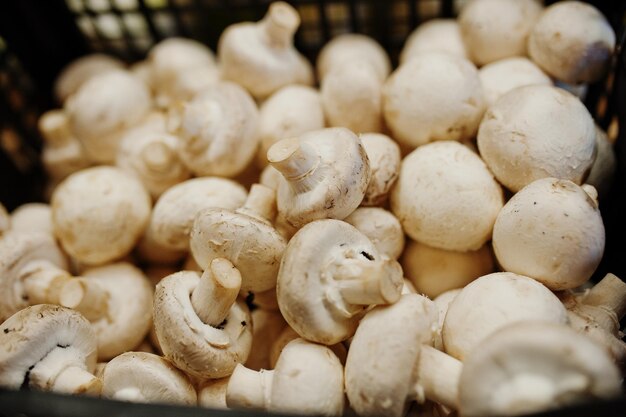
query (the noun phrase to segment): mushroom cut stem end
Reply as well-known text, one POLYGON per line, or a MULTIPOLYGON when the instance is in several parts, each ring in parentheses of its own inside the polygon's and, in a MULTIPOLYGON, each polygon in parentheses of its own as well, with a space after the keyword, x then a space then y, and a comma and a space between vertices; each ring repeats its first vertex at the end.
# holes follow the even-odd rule
POLYGON ((268 12, 260 23, 263 29, 271 42, 277 46, 286 48, 290 46, 294 35, 300 24, 300 18, 298 12, 292 6, 285 2, 275 2, 270 5, 268 12))
POLYGON ((320 160, 319 156, 311 146, 301 141, 297 138, 290 138, 281 140, 270 147, 267 153, 267 158, 271 165, 280 172, 291 183, 299 181, 313 172, 318 165, 320 160))
POLYGON ((599 282, 594 286, 583 300, 583 304, 587 305, 601 307, 610 311, 616 315, 618 320, 621 320, 626 314, 626 283, 613 274, 609 273, 599 282))
POLYGON ((108 292, 96 281, 86 278, 75 278, 66 281, 60 291, 59 298, 59 303, 64 307, 71 308, 81 313, 86 318, 91 321, 99 319, 107 312, 109 296, 108 292))
POLYGON ((191 297, 191 303, 199 318, 205 323, 215 327, 219 326, 227 316, 239 293, 242 280, 239 270, 229 261, 223 258, 217 258, 212 260, 200 279, 199 283, 193 291, 191 297))
POLYGON ((396 302, 400 297, 404 281, 401 268, 397 262, 390 260, 371 260, 359 257, 344 260, 334 275, 339 286, 341 295, 347 303, 359 305, 384 304, 390 304, 396 302))
POLYGON ((52 391, 61 393, 76 394, 95 396, 100 396, 102 388, 102 380, 83 369, 77 366, 70 366, 72 367, 65 368, 55 379, 52 391))
POLYGON ((170 147, 166 144, 162 142, 152 142, 141 151, 141 157, 148 168, 157 172, 166 172, 170 169, 172 164, 176 157, 175 150, 170 147))

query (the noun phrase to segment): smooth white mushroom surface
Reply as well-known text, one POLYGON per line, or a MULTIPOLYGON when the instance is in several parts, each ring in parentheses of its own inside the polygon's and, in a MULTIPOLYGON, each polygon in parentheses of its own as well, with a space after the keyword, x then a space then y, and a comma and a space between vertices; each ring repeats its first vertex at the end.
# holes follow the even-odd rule
POLYGON ((358 230, 369 238, 371 242, 375 245, 380 254, 396 261, 402 253, 405 245, 405 237, 400 223, 394 215, 385 209, 374 207, 359 207, 350 216, 343 220, 352 225, 358 230))
POLYGON ((11 214, 11 232, 20 233, 42 233, 50 236, 54 236, 53 229, 51 209, 50 205, 42 203, 26 203, 16 208, 11 214))
POLYGON ((575 1, 563 1, 552 5, 543 12, 531 31, 528 42, 528 50, 531 58, 550 75, 564 82, 576 84, 598 81, 604 76, 609 67, 616 40, 616 35, 606 18, 593 6, 585 2, 575 1))
POLYGON ((462 140, 472 138, 476 132, 485 108, 485 103, 477 69, 472 63, 463 58, 443 53, 432 52, 418 55, 394 71, 386 81, 383 91, 383 109, 385 121, 393 136, 401 145, 411 149, 435 140, 462 140))
POLYGON ((503 191, 479 156, 460 143, 453 141, 443 141, 421 146, 403 159, 398 181, 391 193, 391 208, 393 213, 400 221, 406 234, 415 240, 436 248, 459 251, 477 250, 491 238, 493 224, 503 204, 503 191))
POLYGON ((412 58, 422 53, 437 52, 448 53, 463 58, 468 58, 467 52, 462 38, 458 22, 454 19, 433 19, 419 25, 408 37, 402 50, 400 56, 400 63, 401 65, 407 62, 412 58))
POLYGON ((562 89, 544 85, 532 85, 514 89, 503 96, 487 110, 479 128, 477 139, 480 155, 499 182, 515 193, 529 183, 540 178, 551 177, 566 179, 580 184, 587 175, 595 157, 595 139, 596 133, 593 119, 579 99, 562 89))
POLYGON ((381 206, 386 202, 391 189, 395 184, 399 174, 400 166, 402 157, 400 148, 396 142, 388 136, 377 133, 366 133, 359 135, 369 160, 371 173, 369 184, 361 205, 366 206, 381 206))
POLYGON ((54 91, 56 99, 61 103, 77 91, 86 82, 97 75, 124 68, 124 63, 115 57, 98 53, 93 53, 77 59, 73 61, 64 68, 58 76, 54 84, 54 91))
POLYGON ((605 243, 605 230, 593 187, 589 186, 580 187, 570 181, 551 178, 546 178, 530 183, 511 198, 499 213, 494 226, 493 237, 493 248, 499 263, 504 270, 534 278, 553 290, 560 290, 574 288, 583 284, 590 278, 602 259, 605 243))

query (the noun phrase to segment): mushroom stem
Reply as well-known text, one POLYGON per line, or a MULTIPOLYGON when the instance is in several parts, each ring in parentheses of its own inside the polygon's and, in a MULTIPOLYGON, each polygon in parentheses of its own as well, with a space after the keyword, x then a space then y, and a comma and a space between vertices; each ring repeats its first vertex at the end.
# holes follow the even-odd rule
POLYGON ((228 408, 243 408, 263 411, 268 409, 270 394, 274 372, 273 370, 261 370, 257 372, 239 364, 235 369, 229 381, 226 394, 226 400, 228 408))
POLYGON ((141 157, 148 168, 157 172, 164 172, 170 169, 172 163, 175 157, 174 151, 167 145, 161 142, 152 142, 145 147, 141 152, 141 157))
POLYGON ((605 310, 607 310, 616 315, 619 321, 626 315, 626 284, 613 274, 608 273, 601 281, 596 284, 584 298, 582 302, 586 305, 600 307, 605 310))
POLYGON ((417 368, 417 382, 414 387, 418 402, 422 403, 427 399, 431 400, 453 409, 458 409, 458 389, 460 377, 462 369, 462 363, 458 360, 428 345, 422 345, 419 358, 416 364, 417 368))
POLYGON ((218 327, 224 320, 227 316, 239 293, 242 279, 239 270, 235 268, 231 262, 223 258, 215 258, 210 264, 203 274, 198 284, 191 294, 191 302, 194 309, 199 318, 205 323, 214 327, 218 327))
POLYGON ((244 205, 235 211, 238 213, 244 214, 255 218, 272 222, 276 216, 276 191, 266 186, 259 184, 253 184, 244 205))
POLYGON ((334 275, 342 296, 347 303, 359 305, 384 304, 393 303, 399 299, 403 285, 403 279, 401 269, 395 260, 371 260, 360 258, 351 258, 343 260, 334 275))
POLYGON ((67 281, 72 280, 71 276, 68 272, 45 260, 36 260, 28 263, 21 272, 25 295, 28 299, 29 304, 33 305, 38 304, 58 304, 59 298, 59 293, 62 287, 67 281))
POLYGON ((320 157, 315 150, 308 144, 299 140, 298 138, 283 139, 271 146, 267 153, 267 158, 271 165, 281 173, 290 184, 298 192, 305 192, 311 189, 315 184, 311 174, 315 171, 320 162, 320 157))
POLYGON ((95 396, 99 396, 102 389, 102 381, 90 373, 78 366, 71 366, 62 370, 55 379, 52 387, 52 391, 61 393, 76 394, 83 394, 95 396))
POLYGON ((275 2, 270 5, 268 12, 259 23, 262 29, 268 37, 271 43, 277 46, 286 48, 290 46, 294 35, 300 24, 300 18, 297 11, 291 6, 284 2, 275 2))
POLYGON ((121 401, 132 402, 147 402, 145 398, 141 392, 138 387, 127 387, 117 391, 113 394, 111 398, 115 400, 121 401))
POLYGON ((72 345, 62 345, 57 341, 56 347, 49 352, 30 368, 29 378, 31 387, 63 393, 74 394, 90 394, 99 396, 102 388, 102 381, 86 370, 81 358, 84 362, 84 356, 80 354, 80 350, 72 345))
POLYGON ((108 306, 109 294, 97 281, 86 278, 77 277, 66 282, 62 287, 59 294, 59 304, 65 307, 74 309, 82 314, 86 318, 91 321, 97 320, 107 312, 108 306))

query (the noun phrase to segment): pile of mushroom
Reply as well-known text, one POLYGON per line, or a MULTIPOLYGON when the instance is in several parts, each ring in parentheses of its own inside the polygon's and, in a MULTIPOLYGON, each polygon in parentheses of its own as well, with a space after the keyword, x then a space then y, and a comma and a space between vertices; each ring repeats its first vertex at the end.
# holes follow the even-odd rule
POLYGON ((216 53, 197 41, 172 37, 154 46, 145 60, 129 66, 102 54, 82 58, 63 70, 54 88, 63 109, 48 110, 38 121, 45 142, 42 159, 49 176, 50 201, 0 209, 0 337, 0 387, 97 396, 111 400, 333 416, 496 416, 536 412, 619 395, 626 354, 620 322, 626 315, 626 283, 611 273, 593 285, 607 242, 599 202, 610 191, 616 163, 612 131, 603 132, 578 97, 556 86, 598 81, 608 69, 616 37, 605 18, 593 7, 571 0, 544 8, 535 0, 473 0, 461 10, 459 18, 426 21, 406 40, 397 69, 377 41, 361 34, 342 34, 319 50, 316 71, 292 44, 301 20, 297 9, 284 2, 274 2, 260 22, 235 23, 223 32, 216 53))

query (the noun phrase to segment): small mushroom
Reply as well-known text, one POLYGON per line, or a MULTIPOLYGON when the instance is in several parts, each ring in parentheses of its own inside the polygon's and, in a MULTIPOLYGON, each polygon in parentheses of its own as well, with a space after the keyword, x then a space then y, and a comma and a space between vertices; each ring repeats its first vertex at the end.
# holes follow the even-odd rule
POLYGON ((485 103, 477 69, 468 60, 444 53, 431 52, 418 55, 400 67, 387 79, 383 92, 383 108, 385 120, 394 138, 403 146, 410 149, 437 140, 464 140, 472 138, 476 132, 485 109, 485 103))
POLYGON ((605 74, 609 68, 616 41, 616 36, 610 24, 600 11, 590 4, 578 1, 567 1, 551 5, 540 15, 530 34, 528 41, 528 50, 531 57, 537 64, 549 74, 562 81, 574 84, 599 81, 605 74))
POLYGON ((182 161, 197 176, 215 176, 232 177, 241 173, 253 159, 258 145, 258 111, 255 103, 248 93, 236 84, 228 82, 221 82, 211 86, 194 97, 191 102, 184 104, 180 114, 172 113, 170 123, 170 130, 180 138, 179 154, 182 161))
POLYGON ((409 294, 401 297, 399 301, 389 306, 378 306, 366 314, 359 326, 350 345, 345 369, 346 391, 351 406, 359 416, 388 416, 399 417, 404 416, 409 401, 416 400, 423 404, 426 398, 456 409, 457 383, 462 367, 459 361, 433 348, 432 344, 437 318, 437 310, 431 301, 421 295, 409 294))
POLYGON ((463 40, 472 61, 481 66, 508 57, 525 55, 528 37, 533 27, 537 21, 543 9, 541 3, 536 0, 477 0, 469 3, 462 9, 458 19, 463 40), (495 20, 493 16, 499 16, 495 20))
POLYGON ((270 3, 268 12, 260 22, 246 22, 234 24, 226 28, 219 39, 218 48, 218 57, 224 79, 236 82, 248 90, 255 98, 260 99, 267 97, 282 87, 291 84, 300 84, 311 85, 313 81, 313 72, 310 64, 293 46, 293 36, 300 24, 300 18, 298 12, 290 5, 282 1, 270 3))
POLYGON ((79 58, 73 61, 65 67, 57 77, 54 84, 54 94, 57 100, 62 104, 69 97, 78 91, 82 85, 95 76, 108 72, 124 68, 124 63, 115 57, 103 54, 93 53, 79 58))
POLYGON ((281 257, 285 249, 286 241, 271 224, 276 214, 275 190, 255 183, 251 189, 246 202, 234 212, 226 209, 214 208, 205 209, 197 214, 190 235, 190 248, 195 260, 201 268, 206 268, 214 258, 227 258, 242 273, 241 293, 267 291, 275 287, 281 257))
POLYGON ((478 131, 477 142, 481 156, 498 181, 515 193, 531 182, 540 178, 551 177, 566 179, 580 184, 587 175, 595 157, 595 130, 593 118, 580 100, 564 90, 555 87, 543 85, 532 85, 515 89, 504 95, 489 108, 485 115, 478 131))
POLYGON ((51 207, 47 204, 41 203, 26 203, 16 208, 11 214, 11 232, 22 233, 42 233, 52 237, 54 237, 51 211, 51 207))
POLYGON ((353 335, 364 309, 371 304, 392 304, 400 297, 403 281, 402 272, 398 263, 380 255, 373 243, 353 226, 341 221, 328 219, 311 222, 298 231, 289 242, 282 258, 277 283, 277 294, 280 310, 288 324, 303 338, 330 346, 346 339, 353 335))
POLYGON ((267 153, 268 160, 273 167, 280 171, 284 178, 280 183, 277 195, 277 203, 278 211, 290 225, 298 228, 314 220, 328 218, 343 219, 353 212, 363 200, 370 177, 370 168, 368 158, 360 140, 354 133, 344 128, 330 128, 306 133, 296 138, 283 139, 272 146, 267 153))
POLYGON ((524 57, 512 57, 492 62, 482 67, 479 71, 479 75, 482 86, 485 99, 488 107, 492 106, 498 99, 508 92, 516 88, 529 85, 553 85, 552 81, 538 66, 528 59, 524 57))
POLYGON ((556 296, 547 288, 540 283, 531 278, 507 272, 500 272, 483 276, 469 284, 461 291, 451 303, 447 312, 443 327, 443 344, 447 353, 463 361, 471 351, 490 335, 499 329, 513 322, 525 320, 535 320, 567 325, 568 319, 566 309, 556 296))
POLYGON ((381 206, 386 202, 391 189, 394 185, 399 175, 400 167, 402 158, 400 148, 395 141, 385 135, 376 133, 363 133, 360 137, 368 158, 370 164, 371 176, 366 193, 361 204, 365 206, 381 206))
POLYGON ((51 202, 54 231, 65 251, 79 261, 91 265, 102 264, 122 257, 130 252, 140 238, 148 224, 151 208, 150 197, 138 179, 117 168, 103 166, 90 168, 74 173, 64 180, 55 190, 51 202))
POLYGON ((157 336, 165 357, 190 376, 198 378, 221 378, 230 375, 237 364, 245 362, 249 354, 252 341, 251 318, 245 303, 236 299, 241 285, 241 274, 228 260, 219 258, 212 261, 202 275, 191 271, 182 271, 162 279, 156 288, 154 307, 154 323, 157 336))
POLYGON ((213 409, 227 409, 226 396, 227 389, 230 377, 225 377, 225 378, 203 381, 199 386, 197 391, 198 401, 198 406, 213 409))
POLYGON ((419 25, 407 38, 400 55, 400 63, 401 65, 407 62, 412 58, 422 53, 439 52, 446 53, 463 58, 467 59, 468 55, 462 38, 458 22, 454 19, 431 19, 419 25))
POLYGON ((242 186, 231 180, 212 177, 202 177, 188 180, 171 187, 161 195, 154 207, 147 233, 151 235, 151 239, 167 249, 183 251, 189 249, 189 236, 196 215, 205 208, 216 207, 230 209, 236 209, 244 203, 246 196, 246 191, 242 186))
POLYGON ((433 301, 438 310, 438 314, 437 331, 434 338, 434 342, 433 346, 437 349, 443 351, 445 350, 443 344, 442 334, 443 326, 447 312, 451 303, 462 290, 461 288, 449 290, 440 294, 432 300, 433 301))
POLYGON ((288 327, 280 312, 261 309, 257 309, 251 312, 253 331, 252 347, 247 360, 244 365, 248 368, 253 370, 270 369, 274 368, 272 361, 271 363, 272 349, 274 343, 282 333, 284 329, 288 327))
POLYGON ((82 85, 78 91, 65 103, 65 109, 72 132, 80 142, 89 160, 98 163, 112 163, 115 159, 119 142, 126 129, 130 128, 142 122, 149 112, 151 105, 150 93, 146 85, 128 71, 115 70, 94 77, 82 85))
POLYGON ((585 181, 586 183, 595 187, 598 193, 600 200, 609 195, 612 187, 617 169, 617 156, 612 143, 605 132, 596 125, 596 157, 589 172, 589 175, 585 181))
POLYGON ((343 220, 350 224, 370 239, 381 255, 390 259, 397 260, 403 251, 405 239, 401 224, 393 214, 386 210, 376 207, 359 207, 351 215, 343 220))
POLYGON ((398 181, 392 191, 390 200, 392 213, 399 219, 406 234, 417 241, 436 248, 455 251, 478 250, 490 239, 494 222, 503 204, 503 191, 481 158, 464 145, 453 141, 444 141, 421 146, 403 159, 398 181))
POLYGON ((418 292, 432 298, 436 297, 449 290, 463 287, 477 278, 490 273, 494 271, 494 258, 489 244, 483 245, 480 249, 473 251, 460 252, 434 248, 424 244, 410 240, 407 245, 402 257, 401 262, 405 276, 412 282, 418 292))
POLYGON ((105 367, 102 379, 103 379, 102 397, 115 400, 139 403, 152 403, 175 404, 194 406, 198 403, 195 389, 188 377, 181 371, 173 366, 167 359, 150 353, 140 352, 126 352, 112 359, 105 367))
POLYGON ((285 346, 273 371, 252 371, 239 364, 229 380, 226 396, 228 408, 248 408, 276 413, 290 413, 329 416, 341 416, 344 410, 344 385, 343 366, 329 348, 300 339, 296 339, 285 346))
POLYGON ((598 345, 564 325, 541 322, 520 322, 505 327, 484 340, 466 359, 460 379, 459 398, 461 415, 470 417, 477 416, 500 416, 523 415, 545 411, 596 399, 610 399, 620 395, 622 382, 619 371, 606 352, 598 345))
POLYGON ((0 386, 12 389, 36 389, 68 394, 85 394, 99 396, 103 382, 92 374, 96 366, 97 347, 95 335, 87 320, 78 313, 66 308, 45 304, 41 304, 23 309, 14 314, 0 325, 2 340, 0 344, 0 386))
POLYGON ((323 129, 325 125, 324 115, 320 95, 316 90, 310 87, 299 85, 290 85, 282 88, 274 93, 261 105, 259 113, 259 134, 261 143, 257 155, 258 166, 264 167, 268 164, 267 159, 267 152, 272 145, 282 139, 301 135, 309 131, 323 129))
POLYGON ((570 181, 553 178, 545 178, 530 183, 511 198, 499 213, 494 226, 493 237, 493 248, 499 263, 504 270, 534 278, 553 290, 560 290, 578 287, 589 279, 601 261, 605 244, 605 230, 593 187, 586 185, 581 187, 570 181))

